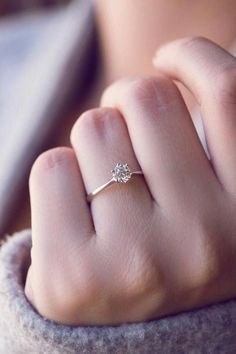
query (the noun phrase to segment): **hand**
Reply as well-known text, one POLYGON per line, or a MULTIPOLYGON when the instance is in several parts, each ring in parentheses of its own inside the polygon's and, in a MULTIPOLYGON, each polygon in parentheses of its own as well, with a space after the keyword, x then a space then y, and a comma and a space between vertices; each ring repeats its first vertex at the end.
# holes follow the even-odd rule
POLYGON ((29 300, 42 315, 57 322, 67 324, 110 324, 145 320, 179 312, 236 296, 235 268, 236 264, 236 86, 236 61, 231 55, 207 40, 199 39, 188 39, 174 42, 161 49, 155 63, 159 71, 164 73, 154 78, 121 80, 107 89, 103 96, 102 107, 84 113, 74 126, 71 137, 73 148, 59 148, 46 152, 38 158, 33 167, 30 179, 32 211, 32 263, 29 269, 25 291, 29 300), (172 79, 180 80, 191 90, 201 106, 208 145, 212 160, 208 160, 199 140, 181 95, 172 79), (86 201, 86 195, 110 178, 110 171, 117 162, 128 163, 133 171, 142 169, 144 176, 136 176, 126 185, 113 185, 94 198, 90 206, 86 201))

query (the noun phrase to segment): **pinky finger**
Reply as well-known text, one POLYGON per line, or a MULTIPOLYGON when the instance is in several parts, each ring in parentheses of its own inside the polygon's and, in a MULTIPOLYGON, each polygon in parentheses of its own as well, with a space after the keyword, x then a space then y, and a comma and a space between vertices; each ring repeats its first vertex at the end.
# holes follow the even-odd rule
MULTIPOLYGON (((26 285, 30 288, 26 291, 32 295, 32 282, 37 285, 37 292, 47 284, 49 287, 59 279, 62 274, 68 274, 68 269, 71 259, 78 259, 81 249, 91 238, 94 233, 92 221, 79 168, 73 149, 67 148, 58 148, 46 152, 37 159, 32 169, 30 180, 31 210, 32 214, 32 245, 31 258, 32 262, 26 285)), ((60 287, 60 280, 57 285, 60 287)))

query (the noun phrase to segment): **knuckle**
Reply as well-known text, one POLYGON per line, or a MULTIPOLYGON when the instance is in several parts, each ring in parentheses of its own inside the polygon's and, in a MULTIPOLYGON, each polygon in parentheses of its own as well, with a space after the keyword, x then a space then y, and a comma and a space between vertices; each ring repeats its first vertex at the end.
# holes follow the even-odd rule
POLYGON ((33 165, 31 169, 30 175, 30 179, 31 181, 34 177, 39 175, 42 176, 42 174, 46 173, 51 170, 57 167, 62 165, 63 166, 69 162, 74 158, 74 153, 72 149, 71 148, 63 147, 59 147, 47 151, 41 154, 36 160, 33 165))
POLYGON ((217 100, 218 103, 224 106, 233 104, 234 106, 236 103, 236 64, 229 64, 231 65, 227 65, 220 69, 219 73, 217 77, 215 88, 215 96, 217 100))
POLYGON ((215 239, 215 234, 211 233, 210 235, 209 231, 204 230, 204 231, 197 235, 198 243, 195 248, 193 255, 188 265, 189 282, 190 286, 194 289, 198 289, 203 290, 207 288, 212 285, 216 281, 219 276, 221 268, 221 259, 220 255, 219 248, 215 239))
POLYGON ((98 108, 89 110, 83 113, 74 125, 71 132, 71 138, 72 144, 76 142, 80 139, 86 136, 95 134, 102 135, 107 125, 113 123, 113 121, 117 119, 118 115, 116 111, 111 108, 105 107, 103 108, 98 108))
MULTIPOLYGON (((223 106, 231 104, 236 104, 236 63, 235 59, 226 59, 226 61, 218 65, 217 69, 208 73, 212 74, 209 76, 211 83, 213 95, 212 96, 214 100, 217 100, 217 103, 223 106)), ((197 37, 188 37, 180 40, 180 46, 181 50, 186 51, 190 50, 198 51, 203 55, 205 47, 207 47, 213 43, 207 38, 195 36, 197 37)))
POLYGON ((43 284, 45 286, 35 287, 36 291, 35 290, 34 305, 39 313, 46 318, 56 322, 66 324, 66 323, 73 324, 77 324, 87 318, 90 309, 95 307, 99 296, 101 299, 101 288, 97 279, 87 278, 84 276, 80 277, 80 281, 75 282, 70 276, 61 278, 56 277, 52 280, 46 279, 43 284))
POLYGON ((155 109, 159 109, 164 108, 168 105, 174 100, 176 96, 177 90, 176 86, 167 78, 160 76, 161 77, 140 78, 133 81, 127 85, 124 96, 126 100, 127 104, 143 106, 145 110, 151 103, 151 108, 155 103, 155 109))
POLYGON ((152 258, 149 252, 146 253, 142 251, 135 254, 132 258, 132 260, 126 268, 125 274, 122 279, 121 291, 121 295, 125 298, 130 299, 140 300, 148 297, 148 296, 158 292, 160 296, 161 295, 163 287, 162 277, 156 263, 152 258))
POLYGON ((121 90, 123 90, 123 88, 128 86, 133 80, 137 79, 137 77, 125 77, 127 78, 122 78, 115 81, 105 88, 102 94, 101 99, 100 101, 102 106, 114 106, 117 101, 117 96, 119 96, 120 89, 121 90))

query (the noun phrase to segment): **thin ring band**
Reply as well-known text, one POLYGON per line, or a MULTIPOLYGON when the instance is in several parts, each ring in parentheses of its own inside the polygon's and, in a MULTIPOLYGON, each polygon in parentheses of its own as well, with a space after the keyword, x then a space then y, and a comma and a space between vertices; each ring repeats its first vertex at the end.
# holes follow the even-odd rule
POLYGON ((133 176, 138 175, 143 175, 143 171, 135 171, 131 172, 129 167, 128 164, 125 164, 117 163, 114 169, 111 171, 113 176, 109 181, 97 188, 92 192, 87 195, 87 202, 91 202, 94 197, 101 192, 113 184, 117 183, 122 184, 127 183, 133 176))

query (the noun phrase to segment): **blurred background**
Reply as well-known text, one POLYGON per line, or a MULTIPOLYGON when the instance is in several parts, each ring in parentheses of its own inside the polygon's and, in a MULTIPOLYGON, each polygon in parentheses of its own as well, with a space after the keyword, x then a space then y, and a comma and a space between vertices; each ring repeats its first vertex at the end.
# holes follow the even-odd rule
POLYGON ((13 14, 17 12, 28 11, 35 8, 52 6, 67 3, 71 0, 2 0, 0 4, 0 14, 2 15, 13 14))
POLYGON ((68 137, 71 127, 82 109, 83 97, 88 91, 96 70, 96 44, 92 5, 89 0, 1 0, 0 5, 0 138, 1 143, 0 156, 0 238, 23 228, 30 227, 30 209, 28 187, 28 180, 31 167, 35 159, 41 152, 58 145, 69 145, 68 137))
MULTIPOLYGON (((151 64, 151 59, 157 47, 168 41, 186 36, 204 36, 216 42, 234 54, 236 53, 235 36, 236 7, 234 0, 224 1, 204 1, 190 2, 186 0, 181 2, 161 0, 138 1, 82 0, 0 0, 0 181, 0 237, 31 226, 28 182, 31 166, 40 153, 56 146, 70 146, 69 138, 71 128, 82 111, 98 106, 100 94, 106 85, 123 76, 155 75, 156 71, 151 64)), ((205 147, 206 147, 199 109, 190 93, 180 85, 181 90, 205 147)))

